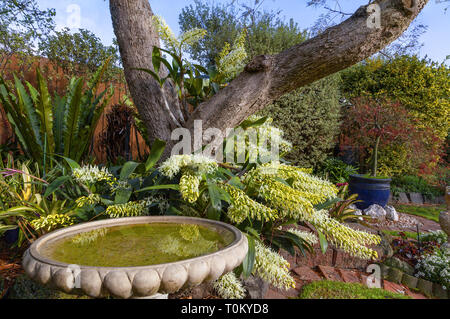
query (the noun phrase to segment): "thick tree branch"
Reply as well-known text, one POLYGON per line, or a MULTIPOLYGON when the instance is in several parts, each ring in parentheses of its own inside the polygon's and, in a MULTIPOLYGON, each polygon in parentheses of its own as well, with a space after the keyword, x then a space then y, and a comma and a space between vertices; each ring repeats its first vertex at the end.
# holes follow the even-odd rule
POLYGON ((319 35, 305 42, 295 46, 275 56, 261 56, 256 58, 229 86, 222 90, 212 98, 199 106, 192 115, 186 125, 189 129, 193 129, 193 120, 203 120, 203 129, 211 127, 222 129, 234 127, 251 115, 285 94, 357 63, 374 54, 398 38, 407 28, 429 0, 384 0, 374 2, 379 4, 381 9, 381 28, 368 28, 367 23, 369 16, 366 6, 360 7, 351 17, 340 24, 330 28, 319 35))

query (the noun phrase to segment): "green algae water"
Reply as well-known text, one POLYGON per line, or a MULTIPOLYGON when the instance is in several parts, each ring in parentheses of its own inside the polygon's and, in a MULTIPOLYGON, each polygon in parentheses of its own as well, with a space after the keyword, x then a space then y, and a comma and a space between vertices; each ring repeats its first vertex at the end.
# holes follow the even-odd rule
POLYGON ((219 233, 209 228, 197 225, 187 224, 159 223, 144 224, 108 227, 94 230, 63 238, 50 243, 42 249, 41 253, 44 257, 68 264, 74 264, 86 266, 109 267, 130 267, 145 266, 179 261, 215 252, 229 245, 234 239, 231 232, 225 232, 219 233))

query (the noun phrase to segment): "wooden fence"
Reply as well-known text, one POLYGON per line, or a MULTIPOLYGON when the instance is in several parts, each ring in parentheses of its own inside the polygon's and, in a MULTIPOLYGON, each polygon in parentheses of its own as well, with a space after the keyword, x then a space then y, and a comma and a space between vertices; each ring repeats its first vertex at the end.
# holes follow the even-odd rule
MULTIPOLYGON (((19 73, 23 79, 30 82, 31 84, 36 85, 36 68, 40 67, 47 79, 50 92, 58 92, 58 94, 64 94, 68 81, 61 70, 54 66, 48 59, 44 58, 36 57, 24 65, 23 61, 13 56, 4 68, 3 75, 5 79, 12 79, 14 73, 19 73)), ((107 128, 107 120, 106 115, 110 110, 112 106, 120 103, 126 94, 127 90, 126 85, 124 80, 120 79, 119 81, 114 81, 106 83, 101 83, 98 89, 100 93, 111 85, 114 87, 114 94, 109 104, 103 113, 96 128, 91 149, 91 155, 94 155, 98 163, 106 162, 107 158, 102 146, 101 135, 107 128)), ((142 137, 132 124, 130 132, 130 151, 132 159, 139 160, 139 155, 143 156, 145 152, 148 152, 148 148, 142 137)), ((5 143, 14 136, 13 132, 6 117, 5 113, 0 103, 0 145, 5 143)))

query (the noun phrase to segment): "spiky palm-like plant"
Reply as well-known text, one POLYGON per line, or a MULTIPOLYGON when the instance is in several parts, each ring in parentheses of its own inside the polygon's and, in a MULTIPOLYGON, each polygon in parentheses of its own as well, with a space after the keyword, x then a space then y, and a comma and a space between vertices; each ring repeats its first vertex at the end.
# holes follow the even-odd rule
POLYGON ((49 92, 47 83, 38 68, 36 72, 37 80, 37 88, 28 82, 24 84, 14 75, 14 82, 11 86, 0 76, 0 100, 7 114, 8 120, 13 127, 22 149, 26 155, 38 162, 44 169, 52 166, 52 161, 48 158, 55 154, 61 155, 72 159, 78 162, 86 156, 99 118, 112 95, 112 89, 106 89, 99 94, 97 92, 102 77, 109 63, 109 58, 95 73, 85 87, 83 78, 73 77, 68 85, 66 95, 61 97, 56 95, 52 98, 49 92))

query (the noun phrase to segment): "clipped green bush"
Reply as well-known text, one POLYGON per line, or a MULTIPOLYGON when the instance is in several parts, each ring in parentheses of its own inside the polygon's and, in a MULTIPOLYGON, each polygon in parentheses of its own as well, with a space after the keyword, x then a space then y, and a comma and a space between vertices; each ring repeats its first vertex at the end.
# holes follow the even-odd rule
POLYGON ((335 138, 339 134, 341 111, 339 100, 341 96, 339 91, 340 79, 340 74, 335 74, 286 95, 264 109, 261 114, 273 118, 273 124, 283 130, 285 134, 284 137, 293 143, 293 149, 290 153, 286 155, 286 159, 296 165, 311 168, 316 168, 322 165, 335 146, 335 138))
POLYGON ((313 282, 303 287, 299 299, 411 299, 411 297, 401 294, 395 293, 378 288, 369 288, 357 283, 351 283, 337 282, 325 280, 313 282))
POLYGON ((401 192, 410 193, 408 192, 420 193, 428 198, 432 199, 438 196, 443 196, 444 194, 443 190, 431 185, 425 180, 421 177, 408 175, 403 175, 405 176, 393 177, 391 184, 391 189, 394 195, 396 195, 401 192))

